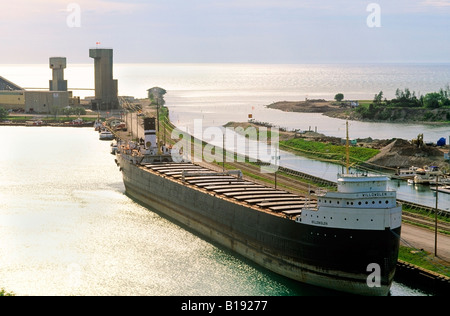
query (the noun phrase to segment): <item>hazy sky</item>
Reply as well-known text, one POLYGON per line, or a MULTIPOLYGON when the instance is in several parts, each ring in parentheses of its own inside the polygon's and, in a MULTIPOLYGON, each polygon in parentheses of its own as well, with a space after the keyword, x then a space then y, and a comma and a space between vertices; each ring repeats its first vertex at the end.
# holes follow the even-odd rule
POLYGON ((66 56, 69 63, 92 63, 87 51, 101 41, 100 47, 115 48, 115 62, 127 63, 146 62, 211 62, 266 63, 419 62, 450 62, 450 0, 243 0, 80 0, 76 1, 54 0, 0 0, 0 64, 23 63, 47 63, 50 56, 66 56))

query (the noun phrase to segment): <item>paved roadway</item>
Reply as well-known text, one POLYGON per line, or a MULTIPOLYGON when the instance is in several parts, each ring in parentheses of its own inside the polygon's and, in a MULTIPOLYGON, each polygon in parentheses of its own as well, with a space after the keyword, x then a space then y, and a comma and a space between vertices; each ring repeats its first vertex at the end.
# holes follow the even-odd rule
MULTIPOLYGON (((402 240, 402 244, 413 247, 418 249, 422 249, 434 256, 435 250, 435 235, 434 231, 409 224, 402 223, 402 228, 401 236, 402 240)), ((438 233, 437 240, 437 257, 443 261, 442 264, 450 265, 450 236, 441 234, 438 233)))

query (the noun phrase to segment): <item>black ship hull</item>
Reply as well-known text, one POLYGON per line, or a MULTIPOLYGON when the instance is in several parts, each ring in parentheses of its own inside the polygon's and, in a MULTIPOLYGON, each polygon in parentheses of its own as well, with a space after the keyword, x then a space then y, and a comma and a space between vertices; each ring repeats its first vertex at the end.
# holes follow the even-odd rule
POLYGON ((119 155, 118 160, 122 171, 127 194, 147 206, 188 227, 194 231, 272 271, 298 281, 335 290, 364 295, 387 295, 395 273, 400 239, 400 228, 393 230, 360 230, 331 228, 304 224, 266 212, 254 209, 243 203, 205 191, 196 187, 148 170, 144 167, 138 166, 119 155), (376 264, 380 269, 379 274, 372 278, 370 264, 376 264))

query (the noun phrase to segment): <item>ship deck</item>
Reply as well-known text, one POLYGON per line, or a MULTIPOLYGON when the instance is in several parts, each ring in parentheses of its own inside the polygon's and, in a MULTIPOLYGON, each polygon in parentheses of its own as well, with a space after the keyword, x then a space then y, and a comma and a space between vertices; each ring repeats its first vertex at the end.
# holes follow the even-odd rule
POLYGON ((238 203, 245 203, 286 217, 292 219, 301 214, 303 208, 307 207, 312 208, 317 207, 317 200, 298 195, 282 190, 276 189, 252 182, 227 173, 218 173, 212 170, 190 163, 154 163, 152 164, 144 164, 144 167, 160 174, 174 179, 183 181, 200 189, 209 191, 227 198, 233 199, 238 203))

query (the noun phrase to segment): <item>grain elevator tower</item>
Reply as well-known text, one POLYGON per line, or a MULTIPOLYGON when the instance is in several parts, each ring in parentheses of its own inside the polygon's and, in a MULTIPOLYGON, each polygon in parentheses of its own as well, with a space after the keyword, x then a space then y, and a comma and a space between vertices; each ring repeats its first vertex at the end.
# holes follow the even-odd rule
POLYGON ((67 80, 64 80, 64 69, 65 69, 67 65, 66 58, 64 57, 52 57, 49 59, 50 69, 51 67, 53 73, 52 80, 50 80, 49 85, 49 91, 67 91, 68 89, 67 84, 67 80))
POLYGON ((90 57, 95 60, 95 99, 92 103, 93 110, 107 110, 118 109, 119 105, 118 98, 118 81, 113 79, 113 49, 90 49, 90 57))

